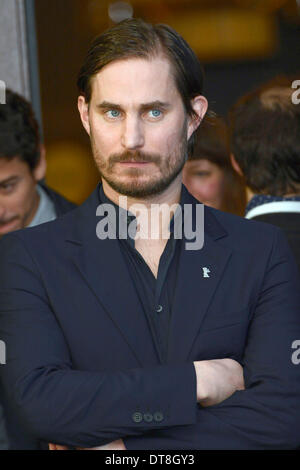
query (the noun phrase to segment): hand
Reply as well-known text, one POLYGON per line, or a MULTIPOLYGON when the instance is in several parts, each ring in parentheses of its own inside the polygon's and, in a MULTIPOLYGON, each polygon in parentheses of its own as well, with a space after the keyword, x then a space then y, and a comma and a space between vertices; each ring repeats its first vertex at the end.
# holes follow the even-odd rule
POLYGON ((245 389, 243 373, 243 369, 237 361, 225 358, 227 359, 210 360, 198 361, 194 362, 197 381, 197 401, 203 406, 211 406, 220 403, 231 396, 236 390, 241 390, 245 389))
MULTIPOLYGON (((126 448, 122 439, 119 439, 105 445, 91 448, 83 448, 77 447, 76 450, 126 450, 126 448)), ((68 450, 70 449, 66 446, 55 444, 49 443, 49 450, 68 450)))
POLYGON ((59 445, 57 444, 50 443, 48 444, 49 446, 49 450, 68 450, 70 449, 66 446, 59 445))

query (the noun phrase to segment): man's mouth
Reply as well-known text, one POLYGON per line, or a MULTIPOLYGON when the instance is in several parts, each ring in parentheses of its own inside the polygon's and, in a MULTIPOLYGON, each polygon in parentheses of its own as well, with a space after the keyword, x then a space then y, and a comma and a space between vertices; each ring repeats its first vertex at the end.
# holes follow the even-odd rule
POLYGON ((5 231, 11 227, 15 227, 14 226, 17 220, 17 217, 15 217, 13 218, 5 221, 0 221, 0 233, 4 231, 5 231))
POLYGON ((141 166, 146 165, 151 163, 153 162, 141 161, 127 161, 125 162, 118 162, 122 165, 129 166, 141 166))

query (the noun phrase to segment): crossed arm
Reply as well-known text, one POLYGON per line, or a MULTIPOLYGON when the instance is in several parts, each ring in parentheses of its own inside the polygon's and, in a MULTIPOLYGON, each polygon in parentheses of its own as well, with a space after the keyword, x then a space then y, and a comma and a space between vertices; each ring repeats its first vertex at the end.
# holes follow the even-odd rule
MULTIPOLYGON (((243 370, 241 366, 237 361, 230 359, 222 359, 218 360, 196 361, 194 364, 196 374, 197 402, 203 406, 211 406, 220 403, 233 394, 237 390, 243 390, 244 388, 243 370)), ((93 449, 81 448, 77 448, 77 450, 126 450, 123 439, 119 439, 105 445, 91 448, 93 449)), ((68 446, 63 446, 50 443, 48 448, 51 450, 68 450, 68 446)))
POLYGON ((0 275, 0 335, 11 346, 7 364, 2 370, 4 383, 24 419, 34 434, 45 441, 82 448, 108 444, 123 439, 126 449, 234 449, 278 449, 295 448, 300 445, 300 369, 291 362, 291 346, 294 340, 300 338, 299 284, 296 266, 292 259, 284 237, 276 230, 276 237, 250 329, 244 359, 244 371, 245 389, 229 393, 226 399, 222 399, 222 386, 228 387, 230 380, 221 380, 222 373, 213 373, 211 367, 205 369, 197 364, 163 365, 145 369, 136 369, 115 373, 98 373, 72 370, 71 358, 61 331, 50 308, 39 277, 34 268, 30 257, 18 242, 12 243, 11 237, 0 245, 1 268, 0 275), (156 409, 159 405, 169 409, 162 427, 156 423, 133 424, 131 418, 137 403, 141 403, 141 407, 156 409), (212 400, 209 382, 219 400, 212 400))

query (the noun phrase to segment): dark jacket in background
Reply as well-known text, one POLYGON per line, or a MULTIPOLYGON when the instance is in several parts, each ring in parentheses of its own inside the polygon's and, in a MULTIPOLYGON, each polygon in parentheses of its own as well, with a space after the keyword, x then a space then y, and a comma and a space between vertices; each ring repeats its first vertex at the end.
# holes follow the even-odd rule
POLYGON ((300 196, 295 196, 287 197, 257 194, 253 196, 247 204, 245 218, 274 225, 280 228, 284 231, 294 255, 296 259, 297 264, 300 270, 300 196))
MULTIPOLYGON (((16 416, 15 412, 9 406, 8 402, 3 395, 3 391, 0 382, 0 404, 3 404, 3 409, 0 408, 0 441, 1 449, 11 449, 15 450, 20 449, 39 449, 40 447, 37 440, 30 435, 19 422, 19 420, 16 416), (3 416, 4 414, 5 424, 3 421, 3 416)), ((75 208, 75 204, 69 201, 58 193, 50 188, 45 183, 39 183, 45 191, 54 204, 57 217, 61 216, 75 208)), ((3 364, 1 367, 6 367, 3 364)))
POLYGON ((300 271, 300 213, 268 213, 251 218, 256 221, 268 223, 280 227, 284 231, 295 257, 300 271))

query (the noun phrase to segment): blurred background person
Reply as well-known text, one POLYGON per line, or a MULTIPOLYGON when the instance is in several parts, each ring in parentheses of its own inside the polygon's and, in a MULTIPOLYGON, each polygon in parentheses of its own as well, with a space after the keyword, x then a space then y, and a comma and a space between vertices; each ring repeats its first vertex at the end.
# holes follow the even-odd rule
MULTIPOLYGON (((75 204, 70 202, 44 184, 41 180, 45 177, 46 169, 45 149, 40 141, 39 130, 31 105, 21 96, 10 90, 6 90, 6 104, 0 104, 0 238, 7 233, 13 231, 36 225, 52 220, 74 208, 75 204)), ((2 449, 31 448, 31 439, 22 428, 10 408, 1 388, 0 383, 0 445, 2 449)))
POLYGON ((48 187, 42 182, 46 173, 46 167, 45 150, 40 141, 38 125, 29 102, 13 91, 6 90, 6 104, 0 105, 0 237, 6 233, 52 220, 72 209, 76 206, 48 187))
POLYGON ((244 177, 247 188, 247 205, 245 213, 246 218, 252 219, 277 225, 284 230, 300 267, 300 105, 295 100, 295 91, 292 87, 293 80, 283 77, 279 78, 265 84, 254 91, 244 96, 235 104, 230 113, 231 133, 232 164, 238 173, 244 177))
POLYGON ((195 134, 195 144, 193 153, 186 162, 183 172, 183 182, 192 195, 201 202, 214 208, 239 215, 243 215, 245 208, 245 190, 242 179, 233 169, 230 160, 228 134, 225 123, 221 118, 215 117, 209 117, 204 119, 195 134))

